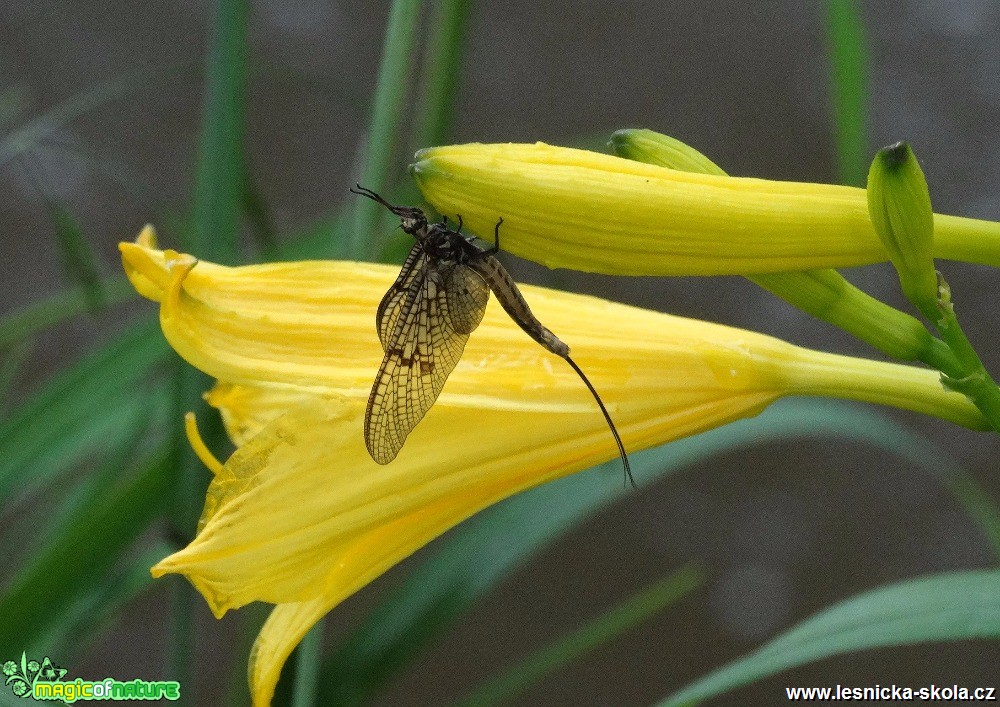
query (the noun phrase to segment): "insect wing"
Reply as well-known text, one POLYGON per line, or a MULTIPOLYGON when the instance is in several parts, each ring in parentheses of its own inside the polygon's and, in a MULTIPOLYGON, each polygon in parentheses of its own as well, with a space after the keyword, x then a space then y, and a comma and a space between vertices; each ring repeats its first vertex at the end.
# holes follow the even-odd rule
MULTIPOLYGON (((456 265, 415 268, 410 283, 403 291, 402 299, 391 309, 387 307, 381 325, 391 318, 395 323, 392 331, 383 340, 385 354, 370 395, 365 418, 365 440, 369 451, 376 462, 386 464, 396 457, 408 435, 437 399, 446 380, 459 361, 469 336, 455 328, 450 313, 453 305, 447 287, 456 265)), ((461 295, 457 303, 456 312, 467 312, 468 306, 461 295)), ((466 323, 475 318, 469 313, 459 318, 466 323)))
POLYGON ((457 265, 451 269, 446 281, 448 318, 455 331, 460 334, 470 334, 481 323, 488 302, 490 290, 485 280, 474 270, 464 265, 457 265))
POLYGON ((427 264, 427 257, 420 243, 415 243, 404 262, 397 278, 380 302, 376 315, 376 326, 384 352, 388 350, 389 342, 396 327, 400 314, 408 300, 415 296, 415 289, 421 285, 421 276, 427 264))

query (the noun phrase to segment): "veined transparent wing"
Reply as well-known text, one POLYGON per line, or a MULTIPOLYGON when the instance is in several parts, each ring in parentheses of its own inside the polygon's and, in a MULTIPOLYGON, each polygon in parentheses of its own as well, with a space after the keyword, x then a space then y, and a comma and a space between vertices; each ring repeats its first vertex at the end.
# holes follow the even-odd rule
POLYGON ((448 377, 459 361, 470 334, 481 321, 489 296, 489 289, 482 277, 466 266, 455 264, 431 264, 423 253, 415 255, 416 247, 410 254, 401 274, 379 308, 377 323, 385 354, 370 395, 365 418, 365 441, 375 462, 386 464, 395 458, 409 434, 437 399, 448 377))
POLYGON ((404 262, 396 279, 379 304, 376 315, 376 326, 384 352, 388 350, 388 343, 395 329, 401 312, 408 299, 412 299, 413 294, 412 289, 421 285, 420 278, 427 264, 427 257, 420 243, 415 243, 404 262))

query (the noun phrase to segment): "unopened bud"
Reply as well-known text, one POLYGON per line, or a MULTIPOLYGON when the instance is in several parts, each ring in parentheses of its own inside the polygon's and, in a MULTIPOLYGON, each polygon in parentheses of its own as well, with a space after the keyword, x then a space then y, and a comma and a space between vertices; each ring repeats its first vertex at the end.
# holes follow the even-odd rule
POLYGON ((687 172, 726 176, 725 172, 707 157, 695 149, 676 139, 647 129, 625 129, 614 132, 609 145, 619 157, 687 172))
POLYGON ((936 320, 938 293, 933 254, 933 214, 927 185, 922 171, 909 145, 900 142, 880 150, 872 163, 868 178, 867 196, 870 219, 891 260, 897 271, 904 294, 929 318, 936 320))

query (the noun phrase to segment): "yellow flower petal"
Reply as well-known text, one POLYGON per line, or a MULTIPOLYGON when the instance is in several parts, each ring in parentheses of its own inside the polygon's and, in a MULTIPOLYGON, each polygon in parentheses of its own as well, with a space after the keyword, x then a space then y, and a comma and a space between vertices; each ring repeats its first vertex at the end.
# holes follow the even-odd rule
POLYGON ((242 446, 263 429, 266 425, 286 412, 312 400, 317 394, 316 392, 288 386, 262 384, 250 386, 234 384, 220 381, 203 396, 208 404, 219 410, 228 435, 237 446, 242 446))
POLYGON ((266 620, 251 650, 248 669, 252 700, 255 707, 264 707, 270 705, 284 662, 313 625, 333 607, 324 597, 311 600, 277 605, 266 620))
MULTIPOLYGON (((161 322, 168 341, 191 364, 222 381, 256 390, 239 395, 261 395, 261 387, 283 392, 291 403, 300 395, 334 393, 365 402, 382 354, 374 328, 373 312, 398 271, 395 267, 360 263, 313 261, 229 268, 134 244, 121 244, 126 269, 155 288, 148 296, 161 304, 161 322)), ((823 394, 877 401, 883 393, 895 399, 902 380, 914 382, 906 402, 892 403, 977 426, 982 420, 960 395, 942 392, 933 372, 809 351, 761 334, 621 305, 596 298, 526 286, 522 289, 536 316, 566 342, 616 418, 651 407, 696 408, 703 400, 726 396, 806 394, 822 388, 823 394), (892 380, 893 391, 880 391, 879 380, 892 380)), ((564 362, 529 339, 493 300, 437 404, 509 411, 595 412, 594 402, 574 372, 564 362)), ((244 415, 243 422, 252 431, 261 427, 244 415)))
MULTIPOLYGON (((494 224, 502 216, 501 243, 504 250, 548 266, 614 274, 641 275, 689 275, 750 274, 860 265, 887 260, 887 255, 869 221, 865 190, 850 187, 742 178, 679 171, 604 154, 541 144, 467 144, 421 150, 411 170, 424 196, 441 214, 461 215, 469 229, 491 240, 494 224)), ((1000 266, 1000 224, 951 216, 935 215, 935 253, 939 257, 1000 266)))
MULTIPOLYGON (((285 658, 319 616, 423 545, 481 509, 515 493, 617 456, 617 449, 590 394, 565 362, 541 348, 492 304, 440 397, 391 465, 379 466, 368 455, 363 438, 363 410, 382 353, 374 327, 374 311, 396 273, 390 266, 311 262, 228 268, 140 245, 122 244, 126 270, 159 303, 165 336, 184 358, 222 380, 206 397, 220 410, 239 447, 211 480, 196 539, 152 568, 153 574, 179 573, 189 577, 216 615, 258 599, 279 604, 259 638, 250 667, 256 704, 268 704, 285 658)), ((614 304, 594 298, 525 287, 524 294, 541 320, 563 338, 606 401, 628 449, 633 452, 753 414, 783 395, 816 394, 885 402, 981 427, 985 422, 963 396, 943 390, 934 372, 805 350, 760 334, 614 304)))

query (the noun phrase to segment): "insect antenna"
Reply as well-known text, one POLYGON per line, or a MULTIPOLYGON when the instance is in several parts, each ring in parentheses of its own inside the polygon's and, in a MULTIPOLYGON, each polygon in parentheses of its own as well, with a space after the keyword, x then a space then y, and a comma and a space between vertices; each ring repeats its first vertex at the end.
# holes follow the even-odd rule
POLYGON ((390 209, 396 208, 385 200, 385 199, 375 192, 356 183, 355 187, 349 189, 350 192, 359 195, 365 196, 385 206, 390 209))
POLYGON ((422 217, 422 212, 417 208, 393 205, 387 201, 379 194, 358 184, 353 188, 348 189, 351 193, 364 196, 384 206, 397 216, 404 217, 413 217, 419 213, 422 217))
POLYGON ((610 415, 596 390, 587 377, 576 363, 572 359, 569 355, 562 356, 576 372, 585 384, 592 394, 600 409, 612 433, 620 453, 628 483, 635 489, 636 485, 633 477, 625 448, 610 415))

